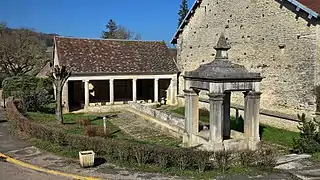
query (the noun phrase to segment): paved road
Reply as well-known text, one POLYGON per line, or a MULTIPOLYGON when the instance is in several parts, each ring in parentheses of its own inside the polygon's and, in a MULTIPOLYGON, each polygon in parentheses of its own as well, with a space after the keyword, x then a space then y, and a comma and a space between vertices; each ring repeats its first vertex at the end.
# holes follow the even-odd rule
POLYGON ((57 176, 55 176, 39 172, 31 170, 26 168, 20 167, 10 163, 6 162, 1 162, 0 160, 0 180, 66 180, 68 179, 63 177, 57 176))
MULTIPOLYGON (((0 160, 0 180, 48 180, 66 180, 66 178, 58 176, 55 176, 35 171, 6 162, 4 162, 0 160)), ((9 151, 15 150, 23 148, 30 146, 30 144, 15 137, 10 136, 7 127, 8 126, 4 119, 4 111, 0 106, 0 151, 1 153, 5 153, 9 151)))

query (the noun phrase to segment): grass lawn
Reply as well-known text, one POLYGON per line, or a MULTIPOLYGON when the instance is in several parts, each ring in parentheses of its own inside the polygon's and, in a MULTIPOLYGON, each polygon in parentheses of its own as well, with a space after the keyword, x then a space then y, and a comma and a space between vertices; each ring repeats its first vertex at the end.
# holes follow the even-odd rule
MULTIPOLYGON (((103 127, 103 116, 105 116, 113 114, 117 114, 117 112, 113 113, 104 113, 98 114, 100 113, 85 114, 81 113, 77 114, 63 114, 64 120, 65 125, 58 124, 55 119, 55 114, 51 114, 35 112, 27 112, 26 115, 28 118, 39 122, 40 123, 46 123, 49 125, 58 126, 64 129, 67 133, 78 134, 84 134, 86 127, 78 125, 79 120, 86 119, 90 120, 92 125, 95 125, 103 127)), ((135 134, 129 134, 121 130, 118 126, 114 124, 109 120, 107 118, 107 130, 111 133, 112 137, 117 139, 124 140, 128 140, 146 144, 155 144, 159 145, 177 147, 181 144, 180 140, 176 139, 177 138, 170 137, 165 134, 160 133, 156 133, 156 135, 153 135, 154 131, 153 133, 150 129, 144 129, 143 127, 139 130, 151 135, 147 137, 141 138, 135 136, 135 134)), ((123 119, 124 123, 130 119, 123 119)))
MULTIPOLYGON (((111 113, 95 114, 81 114, 83 113, 75 114, 63 114, 64 122, 66 124, 62 125, 58 124, 55 119, 55 114, 50 114, 35 112, 28 112, 27 111, 26 116, 31 119, 42 123, 48 123, 46 124, 57 126, 57 125, 66 130, 66 132, 76 134, 84 134, 85 127, 78 125, 79 120, 83 119, 87 119, 90 120, 92 125, 103 126, 103 121, 102 117, 111 113)), ((118 127, 114 125, 107 119, 107 128, 111 133, 114 138, 119 138, 121 139, 130 137, 121 131, 118 127)))
MULTIPOLYGON (((262 140, 273 143, 288 147, 292 147, 293 139, 293 138, 297 138, 299 137, 299 133, 277 128, 262 124, 260 124, 260 135, 262 140)), ((235 117, 231 117, 231 129, 238 131, 243 131, 243 119, 239 119, 238 123, 236 122, 235 117)), ((206 123, 210 122, 209 121, 209 113, 207 110, 203 109, 199 109, 199 121, 206 123)), ((179 116, 184 116, 184 107, 180 107, 176 108, 169 108, 168 110, 179 116)))

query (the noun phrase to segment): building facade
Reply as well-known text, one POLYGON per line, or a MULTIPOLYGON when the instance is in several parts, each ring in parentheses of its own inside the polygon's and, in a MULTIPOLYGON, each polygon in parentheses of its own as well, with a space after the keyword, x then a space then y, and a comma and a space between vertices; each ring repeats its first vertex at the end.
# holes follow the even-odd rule
MULTIPOLYGON (((317 104, 314 90, 320 83, 319 78, 320 36, 319 21, 320 3, 309 0, 233 0, 196 0, 188 15, 175 34, 172 43, 177 45, 177 63, 181 74, 179 78, 179 94, 183 94, 183 78, 184 72, 193 70, 202 64, 208 63, 214 59, 216 51, 213 48, 217 42, 220 34, 224 33, 228 39, 232 48, 229 51, 229 57, 235 63, 243 65, 252 72, 260 72, 265 79, 261 82, 261 90, 263 93, 261 99, 261 108, 285 113, 296 114, 302 112, 309 112, 311 115, 316 109, 317 104)), ((234 93, 232 103, 243 105, 243 95, 234 93)))
POLYGON ((157 102, 164 98, 171 104, 176 104, 177 86, 177 78, 178 70, 173 58, 169 54, 169 50, 164 42, 152 41, 107 40, 101 39, 84 39, 76 38, 54 37, 54 60, 53 65, 64 66, 73 74, 68 79, 63 88, 62 102, 65 112, 81 109, 88 109, 92 106, 100 106, 131 102, 157 102))

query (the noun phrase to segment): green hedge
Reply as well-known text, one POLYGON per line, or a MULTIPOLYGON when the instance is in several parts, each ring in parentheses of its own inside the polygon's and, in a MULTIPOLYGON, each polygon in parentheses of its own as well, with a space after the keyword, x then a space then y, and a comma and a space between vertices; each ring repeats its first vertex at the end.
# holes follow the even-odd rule
POLYGON ((234 166, 245 166, 266 167, 270 167, 274 166, 274 154, 264 149, 257 151, 244 151, 240 153, 236 153, 228 151, 224 151, 215 153, 206 151, 201 151, 190 148, 180 148, 166 147, 155 145, 144 144, 133 141, 121 141, 110 138, 92 137, 81 135, 69 134, 58 128, 49 126, 32 121, 22 115, 18 110, 20 106, 18 102, 11 101, 7 103, 7 116, 11 129, 24 133, 31 137, 41 139, 61 146, 70 147, 78 151, 91 149, 99 156, 105 157, 108 161, 126 164, 126 163, 135 164, 139 166, 150 165, 154 165, 162 168, 173 167, 182 170, 188 169, 201 171, 217 169, 224 171, 234 166), (263 161, 259 160, 260 154, 264 155, 263 161))
POLYGON ((34 92, 46 90, 49 94, 53 94, 53 87, 52 80, 49 78, 38 78, 34 76, 28 75, 24 75, 20 76, 15 76, 6 78, 2 83, 3 91, 5 97, 9 97, 12 96, 16 97, 24 93, 34 92))

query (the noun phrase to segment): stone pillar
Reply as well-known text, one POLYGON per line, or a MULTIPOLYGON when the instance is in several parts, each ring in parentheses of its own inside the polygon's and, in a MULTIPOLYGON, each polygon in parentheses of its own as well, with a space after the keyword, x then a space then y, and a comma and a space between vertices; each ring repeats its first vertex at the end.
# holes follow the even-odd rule
POLYGON ((223 105, 224 111, 223 119, 224 117, 223 121, 224 123, 223 122, 223 127, 224 131, 223 132, 223 136, 227 138, 230 138, 231 130, 230 113, 230 102, 231 92, 225 92, 224 95, 225 93, 223 105))
POLYGON ((197 92, 193 90, 184 90, 185 100, 185 120, 186 120, 185 124, 185 128, 186 132, 196 134, 199 132, 199 113, 198 100, 199 102, 198 92, 197 92))
POLYGON ((114 104, 114 79, 110 79, 109 82, 109 94, 110 96, 109 95, 110 103, 110 104, 114 104))
POLYGON ((214 143, 222 143, 223 137, 223 129, 222 124, 223 118, 222 120, 223 112, 222 106, 224 99, 225 94, 215 94, 211 93, 209 94, 210 108, 210 140, 214 143))
POLYGON ((84 80, 84 84, 85 88, 84 86, 85 90, 85 108, 86 110, 89 106, 89 80, 84 80))
POLYGON ((245 133, 246 137, 250 137, 251 139, 259 141, 260 140, 259 129, 259 117, 260 101, 260 97, 261 93, 259 92, 249 92, 246 96, 247 105, 245 111, 246 109, 245 126, 246 124, 245 133))
POLYGON ((68 113, 69 111, 69 102, 68 89, 69 91, 68 85, 68 81, 63 85, 62 94, 62 109, 63 113, 68 113))
POLYGON ((159 93, 158 90, 159 86, 158 85, 158 80, 160 79, 157 78, 155 79, 154 80, 154 102, 158 102, 159 101, 158 98, 159 93))
POLYGON ((170 88, 171 88, 170 91, 170 103, 171 105, 175 105, 177 101, 177 79, 178 78, 174 77, 171 79, 170 88))
POLYGON ((137 79, 133 79, 132 82, 133 83, 132 88, 133 102, 136 103, 137 101, 137 79))
POLYGON ((250 112, 250 109, 248 105, 248 95, 247 97, 248 92, 244 92, 243 95, 244 93, 244 116, 243 118, 244 122, 243 122, 244 124, 243 131, 246 137, 248 137, 250 136, 246 133, 250 132, 248 131, 249 125, 248 121, 245 120, 249 119, 248 116, 250 114, 249 110, 250 112))
POLYGON ((54 96, 54 100, 56 100, 56 87, 54 83, 53 84, 54 96))

